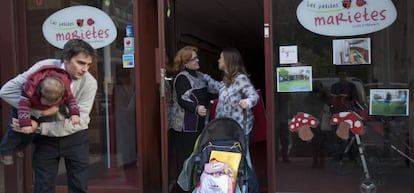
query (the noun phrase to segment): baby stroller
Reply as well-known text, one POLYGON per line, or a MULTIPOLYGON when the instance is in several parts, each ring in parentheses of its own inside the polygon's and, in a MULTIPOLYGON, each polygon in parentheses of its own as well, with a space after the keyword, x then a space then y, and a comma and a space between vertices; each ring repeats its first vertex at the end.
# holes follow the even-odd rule
MULTIPOLYGON (((236 165, 236 167, 232 166, 234 170, 234 192, 244 192, 248 189, 247 184, 248 175, 247 174, 247 169, 246 156, 248 149, 247 140, 243 130, 237 122, 230 118, 216 118, 207 124, 199 136, 195 143, 193 152, 188 159, 184 162, 183 169, 179 175, 178 182, 182 189, 188 191, 194 188, 198 185, 200 185, 200 178, 203 173, 205 164, 209 162, 212 159, 211 154, 216 151, 221 152, 230 152, 230 155, 235 155, 234 159, 230 165, 236 165), (242 190, 239 189, 240 186, 242 190)), ((224 158, 216 157, 214 159, 220 161, 224 158)), ((195 188, 193 192, 197 192, 195 188)))

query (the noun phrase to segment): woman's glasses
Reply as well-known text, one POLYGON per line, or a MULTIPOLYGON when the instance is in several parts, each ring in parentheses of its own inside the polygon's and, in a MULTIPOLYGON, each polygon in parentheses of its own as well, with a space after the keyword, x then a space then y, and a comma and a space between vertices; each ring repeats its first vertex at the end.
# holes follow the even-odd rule
POLYGON ((191 58, 190 61, 190 62, 199 61, 199 58, 197 57, 193 57, 195 58, 191 58))

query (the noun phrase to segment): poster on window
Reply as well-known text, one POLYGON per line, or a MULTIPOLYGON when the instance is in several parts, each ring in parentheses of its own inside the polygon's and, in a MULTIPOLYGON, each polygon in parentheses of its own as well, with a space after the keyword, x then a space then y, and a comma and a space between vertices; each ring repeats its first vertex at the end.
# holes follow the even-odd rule
POLYGON ((336 65, 351 65, 366 64, 370 64, 371 62, 371 49, 370 38, 356 38, 354 39, 343 39, 333 40, 333 64, 336 65))
POLYGON ((277 92, 307 92, 312 91, 312 67, 310 66, 294 66, 290 67, 278 67, 277 69, 276 76, 277 88, 277 92))
POLYGON ((369 106, 369 115, 396 116, 409 116, 409 103, 408 105, 409 89, 370 89, 369 106))
POLYGON ((279 63, 282 64, 291 64, 298 63, 298 57, 297 46, 295 45, 291 45, 293 46, 280 46, 279 49, 279 63))
POLYGON ((122 56, 123 64, 123 68, 134 68, 135 64, 134 63, 134 54, 123 54, 122 56))

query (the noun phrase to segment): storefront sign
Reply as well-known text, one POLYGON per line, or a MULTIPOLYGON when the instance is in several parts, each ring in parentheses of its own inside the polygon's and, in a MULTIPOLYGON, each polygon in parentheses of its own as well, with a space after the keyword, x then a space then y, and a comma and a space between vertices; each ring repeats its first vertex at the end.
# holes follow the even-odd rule
POLYGON ((82 39, 89 43, 93 48, 101 48, 106 46, 115 40, 117 33, 115 25, 109 16, 101 10, 90 6, 73 6, 58 11, 47 18, 43 24, 42 28, 45 39, 55 47, 62 48, 67 41, 71 39, 82 39))
POLYGON ((375 32, 383 29, 391 25, 396 20, 397 12, 395 7, 391 0, 303 0, 299 5, 297 9, 297 17, 300 23, 307 29, 318 34, 330 36, 349 36, 365 34, 375 32))

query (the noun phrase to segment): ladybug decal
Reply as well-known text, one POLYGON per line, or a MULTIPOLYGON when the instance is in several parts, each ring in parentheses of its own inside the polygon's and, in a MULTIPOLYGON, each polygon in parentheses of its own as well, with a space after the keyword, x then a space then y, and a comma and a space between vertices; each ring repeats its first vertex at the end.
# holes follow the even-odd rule
POLYGON ((347 9, 349 9, 351 6, 351 0, 342 0, 343 7, 347 9))
POLYGON ((84 20, 82 19, 77 19, 76 22, 78 26, 79 27, 83 27, 84 20))
POLYGON ((90 17, 87 21, 88 26, 90 26, 94 24, 96 22, 91 18, 90 17))
POLYGON ((357 0, 356 3, 357 6, 360 7, 364 6, 366 3, 366 1, 364 0, 357 0))

